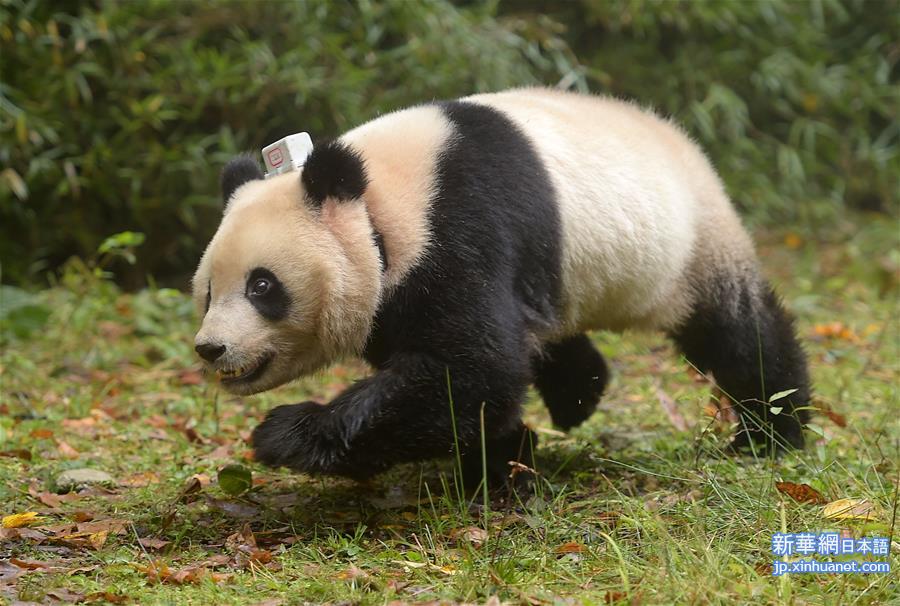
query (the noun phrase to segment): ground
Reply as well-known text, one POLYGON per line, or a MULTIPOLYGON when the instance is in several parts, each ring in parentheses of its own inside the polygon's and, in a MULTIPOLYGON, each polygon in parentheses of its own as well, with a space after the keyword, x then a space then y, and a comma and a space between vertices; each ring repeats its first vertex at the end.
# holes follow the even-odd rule
POLYGON ((192 350, 193 312, 186 295, 161 288, 125 295, 83 263, 72 263, 55 288, 37 294, 31 335, 27 317, 17 337, 7 331, 0 361, 0 515, 6 516, 0 536, 0 602, 101 602, 148 604, 446 603, 805 604, 897 603, 898 540, 891 547, 892 575, 772 575, 772 533, 837 530, 856 536, 894 536, 900 455, 897 295, 899 259, 895 222, 866 217, 820 234, 758 233, 762 261, 794 314, 809 354, 816 395, 808 449, 776 460, 722 456, 731 427, 711 399, 709 382, 693 373, 660 335, 594 335, 611 364, 613 379, 598 413, 569 436, 553 430, 536 395, 529 395, 526 420, 540 433, 537 493, 522 504, 503 495, 458 495, 451 461, 402 467, 367 484, 318 479, 262 468, 252 462, 246 438, 267 409, 278 403, 329 398, 367 370, 353 363, 261 396, 237 399, 220 391, 202 375, 192 350), (107 482, 60 494, 60 473, 77 467, 101 470, 112 476, 107 482), (829 501, 856 498, 867 519, 822 517, 829 501), (250 491, 239 484, 252 472, 250 491))

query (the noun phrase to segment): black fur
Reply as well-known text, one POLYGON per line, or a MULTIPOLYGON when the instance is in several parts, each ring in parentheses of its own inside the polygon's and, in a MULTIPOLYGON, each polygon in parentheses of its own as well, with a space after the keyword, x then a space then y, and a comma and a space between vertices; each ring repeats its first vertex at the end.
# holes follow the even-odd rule
POLYGON ((246 282, 245 295, 259 313, 265 318, 272 321, 277 321, 286 317, 290 307, 291 299, 280 281, 272 272, 264 268, 254 268, 249 275, 246 282), (270 289, 263 295, 254 295, 251 291, 256 281, 262 279, 269 280, 270 289))
POLYGON ((357 199, 363 195, 368 182, 362 157, 354 150, 339 141, 330 141, 315 146, 305 163, 301 178, 309 202, 318 208, 328 196, 343 201, 357 199))
POLYGON ((548 408, 554 424, 566 430, 581 424, 594 412, 608 380, 608 370, 604 359, 591 342, 587 335, 582 334, 546 345, 542 354, 535 359, 535 384, 548 408))
POLYGON ((718 291, 697 306, 693 315, 672 335, 687 358, 703 372, 711 372, 720 388, 735 402, 742 421, 732 445, 735 450, 758 445, 760 452, 803 446, 802 426, 809 418, 808 410, 796 408, 807 406, 810 398, 810 387, 805 355, 795 335, 792 320, 769 285, 762 282, 758 291, 746 285, 725 289, 730 280, 722 280, 718 291), (768 398, 775 393, 797 388, 795 393, 770 404, 784 409, 777 414, 771 414, 768 398))
POLYGON ((242 185, 252 180, 263 179, 264 175, 258 163, 251 154, 241 154, 227 162, 221 173, 220 182, 223 199, 223 203, 227 203, 236 190, 242 185))
POLYGON ((509 461, 523 458, 530 467, 531 450, 524 451, 520 407, 532 375, 529 333, 555 325, 560 289, 560 223, 554 192, 548 173, 529 142, 507 118, 493 109, 463 102, 452 102, 439 105, 456 128, 456 136, 441 155, 430 218, 433 241, 422 261, 381 305, 364 355, 378 372, 354 385, 325 407, 309 403, 275 408, 253 434, 256 458, 269 465, 285 465, 301 471, 366 478, 397 463, 452 455, 456 434, 468 482, 480 481, 482 407, 488 445, 490 481, 506 475, 509 461))

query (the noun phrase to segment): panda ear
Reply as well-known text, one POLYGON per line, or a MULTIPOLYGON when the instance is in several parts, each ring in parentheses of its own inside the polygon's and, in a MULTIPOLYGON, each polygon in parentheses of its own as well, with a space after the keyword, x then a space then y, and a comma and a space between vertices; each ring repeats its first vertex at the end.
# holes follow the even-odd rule
POLYGON ((304 164, 301 179, 306 193, 307 203, 318 209, 327 197, 335 198, 340 201, 346 201, 356 199, 362 196, 368 183, 363 159, 359 153, 339 141, 332 141, 316 145, 304 164))
POLYGON ((259 165, 252 155, 248 153, 244 153, 231 159, 225 166, 222 171, 220 179, 220 183, 223 197, 223 202, 225 205, 237 189, 242 185, 252 180, 264 179, 264 176, 259 165))

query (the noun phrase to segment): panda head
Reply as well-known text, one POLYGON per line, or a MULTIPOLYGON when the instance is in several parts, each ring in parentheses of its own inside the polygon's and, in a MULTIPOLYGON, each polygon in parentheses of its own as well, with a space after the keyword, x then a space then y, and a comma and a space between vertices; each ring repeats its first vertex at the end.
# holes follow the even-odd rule
POLYGON ((225 208, 221 224, 205 252, 193 280, 194 299, 203 322, 195 338, 195 349, 227 390, 241 395, 267 390, 314 371, 342 357, 361 352, 369 333, 381 293, 381 261, 364 201, 367 179, 362 157, 340 141, 317 146, 302 169, 264 179, 258 164, 249 156, 240 156, 227 163, 221 179, 225 208))

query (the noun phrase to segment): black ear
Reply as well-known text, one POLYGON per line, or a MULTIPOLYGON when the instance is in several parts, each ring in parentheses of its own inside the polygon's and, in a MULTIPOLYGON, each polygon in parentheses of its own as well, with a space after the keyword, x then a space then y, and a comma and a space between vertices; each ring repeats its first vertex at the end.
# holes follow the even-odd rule
POLYGON ((246 153, 235 157, 226 164, 222 171, 220 181, 223 198, 223 202, 227 204, 228 201, 235 191, 242 185, 252 180, 263 179, 264 176, 258 163, 251 154, 246 153))
POLYGON ((326 198, 332 197, 342 201, 355 199, 362 196, 368 183, 363 160, 360 154, 341 142, 332 141, 316 145, 304 165, 301 179, 309 202, 316 207, 320 206, 326 198))

